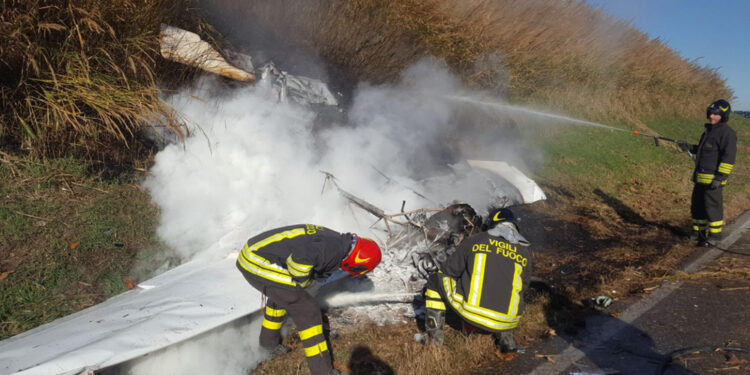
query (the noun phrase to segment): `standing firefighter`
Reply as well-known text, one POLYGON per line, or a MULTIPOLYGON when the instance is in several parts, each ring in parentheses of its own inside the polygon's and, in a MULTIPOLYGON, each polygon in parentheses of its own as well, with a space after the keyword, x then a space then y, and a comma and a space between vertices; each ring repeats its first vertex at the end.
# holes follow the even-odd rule
POLYGON ((464 322, 479 330, 494 333, 495 345, 503 354, 517 350, 512 331, 518 324, 524 309, 523 292, 528 285, 532 267, 527 241, 519 234, 514 214, 508 208, 489 213, 490 230, 469 237, 462 242, 457 249, 442 265, 439 272, 431 275, 428 279, 424 295, 426 304, 425 328, 427 335, 427 343, 442 345, 446 311, 447 307, 459 315, 464 322))
POLYGON ((698 241, 698 246, 715 246, 721 239, 723 223, 723 209, 722 190, 734 166, 736 155, 736 133, 727 123, 731 109, 730 105, 726 100, 720 99, 709 105, 706 112, 709 123, 705 125, 705 131, 701 137, 698 145, 691 145, 681 142, 680 146, 682 150, 687 151, 695 155, 695 168, 693 176, 694 187, 691 200, 692 230, 691 238, 698 241))
POLYGON ((381 260, 381 251, 374 241, 349 233, 342 234, 321 226, 301 224, 274 229, 248 239, 238 258, 237 266, 247 281, 268 298, 260 336, 260 345, 275 354, 287 352, 288 348, 281 345, 280 330, 288 313, 295 322, 312 375, 340 374, 332 365, 332 358, 323 331, 321 309, 309 292, 319 282, 329 281, 351 275, 361 275, 374 269, 381 260))

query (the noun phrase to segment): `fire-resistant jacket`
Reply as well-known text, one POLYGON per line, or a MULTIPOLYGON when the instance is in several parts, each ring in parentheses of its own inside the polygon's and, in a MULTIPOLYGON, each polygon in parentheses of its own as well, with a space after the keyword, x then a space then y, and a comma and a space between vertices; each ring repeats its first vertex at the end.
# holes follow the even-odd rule
POLYGON ((509 243, 503 237, 495 237, 486 232, 469 237, 463 241, 456 250, 441 267, 441 272, 448 277, 441 277, 442 286, 449 303, 456 312, 471 323, 483 329, 493 332, 511 329, 517 326, 524 309, 523 289, 528 285, 532 269, 530 253, 527 247, 509 243))
POLYGON ((726 185, 726 181, 734 166, 736 155, 736 147, 737 137, 735 132, 727 123, 723 122, 715 125, 705 124, 706 129, 700 139, 699 143, 692 151, 696 155, 693 182, 700 184, 710 184, 715 180, 722 181, 722 185, 726 185))
POLYGON ((352 235, 348 233, 342 234, 321 226, 306 224, 300 224, 270 230, 250 238, 246 243, 240 253, 237 260, 237 267, 247 275, 269 285, 290 289, 304 288, 313 280, 324 280, 340 267, 342 260, 348 255, 352 242, 352 235))

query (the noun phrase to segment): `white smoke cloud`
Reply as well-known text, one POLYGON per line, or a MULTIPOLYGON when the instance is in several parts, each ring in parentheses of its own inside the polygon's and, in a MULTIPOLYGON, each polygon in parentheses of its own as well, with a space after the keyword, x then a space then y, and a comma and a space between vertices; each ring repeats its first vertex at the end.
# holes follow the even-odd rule
MULTIPOLYGON (((383 240, 383 233, 370 228, 376 218, 356 208, 351 208, 333 188, 321 194, 325 176, 320 171, 333 172, 340 187, 391 213, 399 212, 403 199, 409 203, 407 209, 433 207, 459 199, 483 209, 490 200, 490 193, 481 179, 467 177, 447 165, 461 160, 460 152, 449 140, 470 135, 462 133, 466 124, 456 124, 456 106, 445 98, 462 93, 461 85, 438 61, 426 60, 405 71, 401 82, 394 86, 362 86, 357 90, 349 112, 349 123, 314 127, 315 113, 299 105, 277 102, 262 83, 214 96, 217 88, 211 81, 203 81, 202 90, 177 94, 168 100, 195 128, 183 144, 173 144, 158 153, 149 178, 144 184, 161 210, 160 237, 184 259, 217 259, 239 249, 247 238, 268 229, 298 223, 315 223, 335 230, 356 232, 383 240), (431 200, 420 198, 414 191, 423 191, 431 200)), ((263 357, 257 345, 257 331, 221 328, 218 332, 164 351, 130 366, 126 373, 151 374, 157 369, 178 373, 209 373, 240 374, 263 357), (185 367, 193 358, 223 358, 220 362, 185 367), (251 340, 241 347, 228 348, 221 343, 247 339, 251 340), (197 356, 192 354, 195 349, 203 351, 197 356)), ((390 290, 386 287, 379 292, 405 292, 390 290)), ((393 263, 393 259, 384 259, 383 264, 393 263)))
POLYGON ((482 191, 458 182, 448 164, 456 161, 455 152, 445 142, 445 135, 457 136, 460 128, 453 124, 454 108, 444 98, 457 93, 461 89, 458 81, 435 61, 427 60, 407 70, 398 86, 374 87, 364 86, 357 90, 349 115, 350 124, 334 126, 315 132, 313 127, 314 113, 308 109, 292 104, 276 102, 261 85, 240 89, 219 101, 206 96, 205 91, 181 94, 170 99, 170 103, 197 127, 184 143, 170 145, 158 154, 150 178, 144 183, 163 212, 158 234, 186 259, 209 248, 220 257, 242 245, 243 240, 266 229, 289 224, 309 222, 327 226, 340 231, 366 231, 375 218, 360 217, 359 224, 354 223, 351 211, 336 193, 321 194, 324 178, 321 170, 333 173, 342 188, 390 212, 397 212, 405 199, 412 208, 445 204, 456 198, 480 205, 489 198, 476 195, 482 191), (425 202, 406 187, 434 193, 433 202, 425 202), (401 184, 389 183, 378 171, 384 173, 401 184), (442 176, 441 187, 434 186, 436 176, 442 176), (238 243, 227 243, 229 237, 238 243))
POLYGON ((172 346, 161 351, 130 362, 118 369, 117 373, 122 374, 152 375, 177 374, 185 375, 212 374, 247 374, 247 370, 254 367, 269 355, 265 350, 259 349, 258 342, 262 318, 262 314, 253 314, 251 316, 226 325, 212 332, 172 346))

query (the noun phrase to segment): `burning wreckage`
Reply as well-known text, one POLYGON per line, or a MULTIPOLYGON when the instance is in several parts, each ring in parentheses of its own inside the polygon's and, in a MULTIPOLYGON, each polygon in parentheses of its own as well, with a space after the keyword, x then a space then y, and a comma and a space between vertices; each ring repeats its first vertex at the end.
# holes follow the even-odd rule
MULTIPOLYGON (((92 374, 122 368, 126 369, 144 359, 157 357, 168 348, 202 340, 210 331, 259 329, 263 296, 248 287, 234 266, 237 253, 231 253, 221 260, 191 260, 141 283, 135 288, 102 303, 0 342, 0 372, 10 374, 92 374)), ((338 318, 345 320, 365 315, 379 324, 417 314, 411 306, 398 302, 411 301, 429 273, 434 272, 464 238, 482 230, 482 216, 470 204, 455 202, 445 207, 426 208, 404 211, 405 201, 400 212, 390 214, 341 188, 333 175, 325 172, 325 185, 334 189, 352 205, 374 216, 373 221, 387 233, 382 262, 367 278, 347 279, 339 284, 328 285, 317 298, 331 308, 354 303, 375 302, 381 311, 373 314, 373 307, 350 307, 339 311, 338 318), (369 293, 347 293, 347 291, 364 289, 369 293), (354 300, 339 297, 348 295, 360 296, 354 300)), ((464 178, 475 181, 486 187, 482 201, 496 207, 519 205, 545 199, 544 194, 537 184, 513 166, 501 161, 469 160, 453 169, 464 178)), ((258 80, 249 57, 234 57, 238 61, 244 61, 243 69, 229 63, 215 50, 195 34, 165 24, 162 28, 162 53, 164 58, 191 65, 242 83, 258 80)), ((338 102, 325 84, 318 80, 290 75, 269 63, 260 68, 260 84, 267 84, 280 101, 291 100, 300 104, 336 106, 338 102)))

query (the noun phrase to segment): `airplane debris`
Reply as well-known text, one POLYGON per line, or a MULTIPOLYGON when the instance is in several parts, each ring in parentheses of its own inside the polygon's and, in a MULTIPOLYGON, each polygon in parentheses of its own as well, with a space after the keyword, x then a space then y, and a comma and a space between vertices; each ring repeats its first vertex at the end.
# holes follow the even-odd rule
POLYGON ((194 67, 235 80, 243 82, 250 82, 256 80, 256 76, 232 65, 228 63, 220 53, 207 42, 203 41, 198 34, 162 23, 160 35, 160 45, 161 55, 166 59, 194 67))

